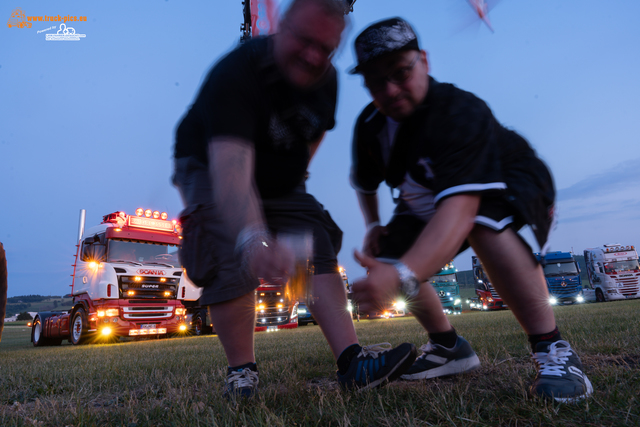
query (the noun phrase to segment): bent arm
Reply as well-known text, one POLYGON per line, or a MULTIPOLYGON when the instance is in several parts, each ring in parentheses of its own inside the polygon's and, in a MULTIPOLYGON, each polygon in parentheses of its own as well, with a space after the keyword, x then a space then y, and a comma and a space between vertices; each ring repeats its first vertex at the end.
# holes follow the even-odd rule
POLYGON ((440 268, 453 258, 474 226, 474 221, 482 198, 478 195, 462 194, 449 197, 442 201, 437 208, 436 213, 423 230, 417 240, 411 248, 401 259, 417 276, 421 282, 427 279, 438 272, 440 268))
POLYGON ((209 171, 212 182, 213 192, 213 199, 217 207, 222 220, 226 224, 229 237, 234 241, 242 229, 250 225, 264 225, 263 213, 254 179, 254 173, 255 153, 253 145, 247 140, 229 137, 217 137, 210 140, 209 145, 209 171))

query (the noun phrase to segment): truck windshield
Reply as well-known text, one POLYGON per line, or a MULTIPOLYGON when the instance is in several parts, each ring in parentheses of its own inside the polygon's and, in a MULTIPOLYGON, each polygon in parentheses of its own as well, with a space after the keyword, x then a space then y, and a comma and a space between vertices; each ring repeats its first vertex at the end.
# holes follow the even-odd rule
POLYGON ((640 268, 638 260, 629 260, 627 261, 621 261, 604 263, 605 273, 618 273, 628 271, 638 271, 640 268))
POLYGON ((119 261, 130 262, 134 262, 146 264, 163 264, 172 266, 179 266, 178 254, 176 245, 172 245, 157 243, 129 240, 109 239, 108 243, 107 258, 107 262, 115 262, 119 261))
POLYGON ((576 275, 579 274, 576 266, 574 262, 560 262, 558 263, 549 263, 545 265, 544 269, 544 273, 546 277, 553 276, 576 275))
POLYGON ((456 275, 454 274, 448 274, 444 275, 438 275, 432 276, 429 281, 430 282, 456 282, 456 275))

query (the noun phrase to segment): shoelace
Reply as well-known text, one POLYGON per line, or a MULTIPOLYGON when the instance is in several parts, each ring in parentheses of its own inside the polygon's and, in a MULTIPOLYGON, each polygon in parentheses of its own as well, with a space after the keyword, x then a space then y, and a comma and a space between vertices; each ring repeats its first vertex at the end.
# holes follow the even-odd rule
POLYGON ((380 344, 375 344, 367 346, 363 346, 357 357, 365 357, 370 356, 376 359, 380 353, 386 352, 392 349, 391 343, 378 343, 380 344))
POLYGON ((420 351, 422 351, 422 354, 418 357, 421 359, 426 358, 431 351, 435 350, 435 347, 430 340, 428 342, 420 347, 420 351))
POLYGON ((550 344, 548 353, 540 352, 533 354, 533 358, 540 367, 540 374, 544 375, 561 376, 566 373, 563 369, 569 357, 572 353, 569 343, 563 340, 561 340, 550 344), (559 345, 563 345, 560 348, 559 345))
POLYGON ((236 388, 251 387, 257 386, 259 381, 258 377, 258 373, 248 368, 245 368, 241 371, 235 371, 229 374, 227 381, 229 384, 236 383, 236 388))

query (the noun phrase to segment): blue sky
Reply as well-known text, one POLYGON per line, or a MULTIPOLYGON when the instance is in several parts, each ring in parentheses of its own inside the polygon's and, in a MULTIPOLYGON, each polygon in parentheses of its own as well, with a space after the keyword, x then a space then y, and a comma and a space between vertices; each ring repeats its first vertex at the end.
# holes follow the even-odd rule
MULTIPOLYGON (((138 207, 164 210, 176 218, 182 207, 177 192, 170 184, 174 128, 192 101, 209 67, 239 42, 242 5, 240 0, 191 1, 161 0, 117 1, 110 2, 13 0, 0 4, 0 18, 8 20, 14 8, 21 7, 28 16, 87 16, 87 22, 67 23, 85 37, 78 42, 45 40, 60 27, 42 32, 58 22, 37 22, 30 28, 0 27, 0 237, 8 253, 9 296, 28 294, 63 294, 69 291, 80 209, 87 209, 87 225, 96 225, 104 214, 120 210, 132 213, 138 207)), ((351 279, 365 273, 352 259, 352 250, 360 246, 365 229, 353 190, 348 185, 351 132, 356 117, 369 98, 358 77, 345 74, 353 62, 352 41, 370 22, 399 15, 412 22, 429 57, 433 77, 475 93, 487 102, 500 122, 522 133, 551 168, 558 190, 559 223, 551 238, 551 250, 572 250, 580 254, 584 248, 613 242, 640 245, 640 174, 639 170, 640 100, 639 2, 630 0, 611 2, 502 0, 489 13, 495 33, 482 26, 465 0, 358 0, 344 45, 336 59, 341 81, 336 129, 327 136, 311 166, 308 190, 324 204, 345 233, 340 259, 351 279)), ((381 189, 383 219, 389 220, 393 206, 387 188, 381 189)), ((459 269, 470 269, 471 252, 467 251, 455 260, 459 269)))

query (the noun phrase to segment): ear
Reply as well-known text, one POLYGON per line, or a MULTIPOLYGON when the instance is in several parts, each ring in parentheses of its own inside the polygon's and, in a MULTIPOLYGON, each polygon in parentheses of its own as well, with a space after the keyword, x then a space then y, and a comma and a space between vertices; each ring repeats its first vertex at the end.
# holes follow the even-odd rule
POLYGON ((420 50, 420 59, 421 61, 424 65, 427 71, 428 74, 430 70, 430 69, 427 52, 424 50, 420 50))

